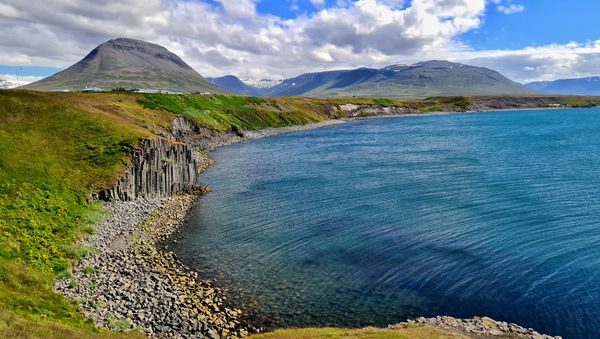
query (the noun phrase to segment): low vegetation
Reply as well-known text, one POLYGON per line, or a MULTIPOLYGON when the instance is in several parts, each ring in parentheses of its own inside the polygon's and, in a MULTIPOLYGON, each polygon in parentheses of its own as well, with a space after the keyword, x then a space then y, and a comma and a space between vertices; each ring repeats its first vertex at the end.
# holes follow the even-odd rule
POLYGON ((13 91, 0 93, 0 307, 6 320, 2 331, 10 333, 22 324, 29 324, 37 320, 45 320, 37 326, 43 329, 50 319, 58 324, 48 331, 60 333, 64 325, 92 332, 93 327, 76 312, 76 306, 52 291, 51 286, 57 275, 65 274, 72 263, 90 250, 75 246, 75 240, 84 233, 90 232, 89 227, 102 216, 102 206, 98 203, 86 203, 86 196, 96 187, 110 184, 125 165, 131 151, 146 134, 115 118, 110 120, 107 115, 83 110, 73 103, 79 102, 70 97, 28 92, 13 91))
POLYGON ((235 131, 239 129, 246 130, 255 130, 270 127, 277 127, 309 123, 323 120, 327 118, 316 113, 296 106, 291 106, 286 111, 282 111, 280 103, 274 99, 264 99, 256 97, 242 97, 218 95, 176 95, 153 94, 141 97, 139 101, 146 108, 164 110, 180 115, 185 116, 197 124, 211 129, 223 131, 230 130, 235 131))
POLYGON ((292 338, 296 339, 303 338, 338 338, 342 339, 355 338, 386 339, 463 339, 468 337, 463 335, 449 332, 427 326, 411 326, 411 327, 388 329, 371 328, 355 329, 333 328, 317 328, 295 329, 282 329, 267 333, 251 336, 252 339, 288 339, 292 338))

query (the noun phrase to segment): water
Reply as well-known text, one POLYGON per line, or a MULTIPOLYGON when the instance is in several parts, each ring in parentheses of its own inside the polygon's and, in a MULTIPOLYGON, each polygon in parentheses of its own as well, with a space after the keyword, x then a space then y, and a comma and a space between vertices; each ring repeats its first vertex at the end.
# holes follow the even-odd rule
POLYGON ((547 333, 572 338, 598 337, 600 333, 600 114, 600 109, 526 111, 388 118, 362 121, 224 147, 213 153, 217 161, 202 178, 213 190, 195 206, 183 240, 178 243, 177 252, 186 262, 227 286, 243 288, 242 295, 276 326, 384 326, 414 316, 447 315, 465 317, 483 315, 528 326, 547 333))

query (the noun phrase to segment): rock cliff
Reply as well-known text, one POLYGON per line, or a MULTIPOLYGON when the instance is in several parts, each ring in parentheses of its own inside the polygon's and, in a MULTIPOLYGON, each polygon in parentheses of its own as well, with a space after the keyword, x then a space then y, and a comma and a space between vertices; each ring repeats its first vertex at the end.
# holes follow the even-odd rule
POLYGON ((351 118, 356 117, 375 116, 394 115, 415 114, 420 112, 415 109, 404 107, 389 106, 389 107, 378 105, 365 105, 347 104, 343 104, 345 105, 340 105, 340 109, 345 113, 345 116, 351 118))
POLYGON ((134 200, 140 197, 150 198, 167 197, 179 192, 188 192, 197 188, 199 183, 197 170, 199 164, 191 149, 188 145, 163 139, 150 139, 143 141, 140 147, 133 154, 126 172, 113 188, 99 192, 95 198, 108 201, 114 200, 127 201, 134 200))

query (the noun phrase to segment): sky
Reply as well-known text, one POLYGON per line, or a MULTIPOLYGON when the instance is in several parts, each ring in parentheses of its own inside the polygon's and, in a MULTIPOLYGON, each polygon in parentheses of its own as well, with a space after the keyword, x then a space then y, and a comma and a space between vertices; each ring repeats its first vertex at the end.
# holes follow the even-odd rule
POLYGON ((363 67, 383 67, 394 64, 410 64, 424 60, 442 59, 495 69, 512 79, 521 82, 600 75, 600 27, 597 23, 600 1, 594 0, 277 0, 49 0, 42 1, 0 0, 0 79, 25 83, 53 74, 80 60, 97 45, 111 39, 121 37, 133 38, 160 44, 177 54, 204 76, 219 76, 231 74, 241 77, 278 79, 295 76, 306 72, 363 67))

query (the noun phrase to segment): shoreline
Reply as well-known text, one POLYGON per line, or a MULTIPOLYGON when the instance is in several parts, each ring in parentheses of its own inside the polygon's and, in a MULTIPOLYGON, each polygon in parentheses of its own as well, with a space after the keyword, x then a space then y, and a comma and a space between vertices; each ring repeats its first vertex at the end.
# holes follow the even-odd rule
MULTIPOLYGON (((169 197, 148 199, 144 198, 128 201, 116 201, 105 202, 105 208, 110 214, 95 226, 95 233, 78 242, 78 246, 91 252, 79 260, 70 270, 70 275, 59 279, 53 285, 54 291, 68 297, 78 305, 78 311, 93 322, 96 327, 119 331, 142 331, 152 338, 194 338, 198 337, 219 338, 244 337, 262 330, 247 323, 241 310, 228 306, 226 289, 215 287, 211 280, 200 280, 197 273, 180 262, 173 251, 169 250, 165 242, 173 242, 172 238, 185 222, 192 206, 210 189, 203 184, 197 191, 190 193, 179 193, 169 197)), ((205 153, 225 145, 268 137, 315 129, 347 122, 343 120, 327 120, 315 123, 253 131, 242 137, 235 135, 223 138, 209 138, 199 145, 193 141, 193 135, 182 135, 182 141, 191 145, 199 160, 198 176, 214 162, 205 153)))
MULTIPOLYGON (((113 214, 96 225, 97 233, 82 241, 81 245, 95 249, 92 254, 84 257, 71 269, 72 276, 56 280, 54 290, 78 302, 80 312, 88 319, 92 319, 97 326, 119 331, 128 330, 141 330, 151 337, 170 337, 191 338, 199 335, 211 338, 226 338, 241 337, 262 331, 246 323, 241 310, 227 307, 227 290, 214 287, 210 281, 198 279, 198 273, 182 264, 173 252, 165 247, 165 241, 176 242, 173 237, 186 221, 189 211, 209 189, 203 185, 197 192, 177 194, 167 198, 108 202, 105 207, 113 214)), ((315 123, 254 131, 246 131, 241 135, 232 133, 214 138, 204 138, 200 144, 194 136, 207 134, 195 132, 183 136, 181 141, 190 145, 202 160, 198 169, 198 176, 214 162, 206 153, 226 145, 274 136, 298 132, 365 119, 430 115, 445 115, 465 113, 483 113, 491 111, 474 111, 470 112, 436 112, 428 113, 387 115, 327 120, 315 123)), ((389 326, 409 326, 414 323, 444 329, 454 327, 466 334, 473 334, 478 338, 501 335, 505 337, 560 338, 540 334, 531 329, 525 329, 515 324, 496 322, 500 326, 481 327, 477 320, 490 318, 457 319, 451 317, 421 318, 389 326)), ((524 110, 516 108, 502 111, 524 110)), ((542 110, 561 108, 538 108, 542 110)))
POLYGON ((340 118, 347 121, 376 119, 381 118, 392 118, 396 117, 401 118, 408 117, 431 116, 445 116, 449 115, 472 114, 481 114, 497 112, 527 111, 557 110, 570 110, 585 109, 600 108, 600 106, 593 107, 550 107, 528 108, 515 108, 497 109, 479 110, 457 111, 443 111, 435 112, 413 113, 396 114, 378 115, 347 118, 340 118))
POLYGON ((77 301, 79 311, 88 319, 92 319, 97 327, 119 331, 132 330, 141 330, 151 337, 167 337, 190 338, 205 336, 212 338, 225 338, 242 337, 258 330, 244 325, 241 311, 229 307, 225 304, 227 291, 213 286, 212 281, 198 280, 198 274, 181 263, 173 252, 166 250, 164 243, 185 221, 189 210, 207 189, 203 188, 197 192, 180 194, 168 198, 151 200, 141 199, 133 201, 108 203, 107 208, 113 214, 97 225, 98 233, 82 243, 98 250, 80 260, 71 270, 72 277, 60 279, 54 285, 54 290, 77 301))

